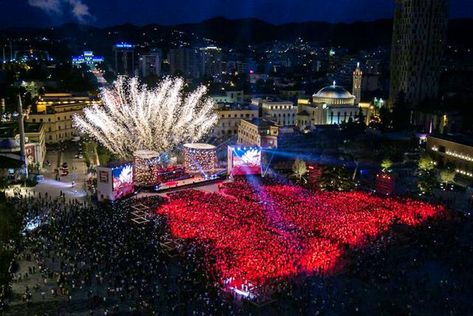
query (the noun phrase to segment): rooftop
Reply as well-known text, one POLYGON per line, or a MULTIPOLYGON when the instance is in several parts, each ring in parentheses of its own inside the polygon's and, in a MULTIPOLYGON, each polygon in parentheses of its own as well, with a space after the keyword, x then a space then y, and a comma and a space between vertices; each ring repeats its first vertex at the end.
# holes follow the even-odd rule
POLYGON ((24 125, 25 129, 25 133, 38 133, 41 129, 42 123, 26 123, 26 121, 24 125))
POLYGON ((17 133, 18 126, 16 123, 12 122, 7 122, 9 123, 1 123, 0 126, 0 138, 7 138, 14 137, 17 133))
POLYGON ((195 149, 208 150, 212 150, 217 148, 213 145, 204 143, 187 143, 189 144, 184 144, 184 147, 190 149, 195 149))
POLYGON ((473 147, 473 137, 463 134, 448 134, 444 135, 436 134, 432 134, 434 135, 430 135, 427 137, 432 137, 434 138, 441 139, 461 144, 466 146, 470 146, 473 147))
POLYGON ((265 119, 258 118, 254 118, 251 120, 246 120, 249 122, 257 126, 263 128, 274 127, 278 126, 275 123, 269 120, 265 119))
POLYGON ((217 109, 221 111, 240 110, 258 110, 258 107, 254 105, 247 104, 231 103, 218 103, 218 105, 217 109))
POLYGON ((272 97, 266 97, 259 100, 263 103, 278 103, 293 104, 293 102, 288 100, 272 97))

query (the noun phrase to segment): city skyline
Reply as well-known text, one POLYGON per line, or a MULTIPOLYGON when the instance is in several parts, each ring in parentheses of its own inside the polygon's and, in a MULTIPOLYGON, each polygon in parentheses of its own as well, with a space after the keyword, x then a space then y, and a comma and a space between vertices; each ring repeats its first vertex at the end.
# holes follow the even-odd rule
MULTIPOLYGON (((377 1, 373 0, 349 1, 345 0, 329 1, 308 1, 297 0, 289 3, 285 1, 274 1, 270 2, 265 0, 251 1, 247 0, 238 2, 209 0, 196 2, 190 2, 186 0, 170 1, 162 1, 158 4, 149 0, 144 0, 131 2, 123 0, 114 1, 112 7, 109 1, 94 2, 89 0, 24 0, 15 2, 6 0, 0 2, 0 12, 9 12, 1 17, 0 27, 29 26, 54 26, 70 22, 77 22, 101 27, 127 23, 142 25, 154 23, 168 25, 199 22, 217 16, 223 16, 230 19, 249 18, 257 18, 275 24, 311 21, 320 21, 332 23, 348 23, 358 21, 367 21, 393 17, 394 1, 377 1)), ((450 6, 450 15, 451 19, 460 18, 473 18, 473 3, 466 0, 453 0, 450 6)))
POLYGON ((473 0, 0 0, 0 313, 7 315, 79 314, 112 315, 473 315, 473 272, 473 188, 473 44, 465 34, 473 33, 473 0))

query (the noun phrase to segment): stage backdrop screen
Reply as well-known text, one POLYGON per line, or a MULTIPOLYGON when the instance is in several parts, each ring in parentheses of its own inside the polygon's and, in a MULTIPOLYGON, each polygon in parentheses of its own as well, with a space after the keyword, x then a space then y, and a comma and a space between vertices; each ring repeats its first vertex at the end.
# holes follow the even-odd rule
POLYGON ((113 200, 116 200, 125 197, 134 193, 133 172, 133 168, 131 164, 129 165, 124 165, 119 167, 113 168, 112 172, 113 184, 112 188, 113 192, 113 200))
POLYGON ((257 175, 261 174, 261 147, 233 147, 231 151, 232 157, 232 168, 231 172, 233 176, 244 175, 257 175))

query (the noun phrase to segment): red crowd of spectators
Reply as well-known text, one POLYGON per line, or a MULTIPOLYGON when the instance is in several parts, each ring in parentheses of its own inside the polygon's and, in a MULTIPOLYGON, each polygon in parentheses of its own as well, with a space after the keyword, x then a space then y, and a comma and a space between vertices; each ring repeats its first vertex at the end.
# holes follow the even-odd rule
POLYGON ((315 194, 297 186, 276 183, 264 184, 258 179, 238 180, 220 185, 220 193, 207 193, 199 191, 184 191, 171 194, 169 202, 158 209, 157 213, 167 217, 171 233, 175 238, 190 239, 205 248, 207 262, 212 265, 224 284, 230 281, 236 286, 243 284, 263 285, 270 281, 289 277, 302 273, 313 273, 328 274, 339 269, 343 262, 344 249, 365 246, 369 241, 387 231, 394 222, 414 226, 429 218, 443 213, 444 208, 412 200, 402 200, 380 197, 360 192, 323 192, 315 194))

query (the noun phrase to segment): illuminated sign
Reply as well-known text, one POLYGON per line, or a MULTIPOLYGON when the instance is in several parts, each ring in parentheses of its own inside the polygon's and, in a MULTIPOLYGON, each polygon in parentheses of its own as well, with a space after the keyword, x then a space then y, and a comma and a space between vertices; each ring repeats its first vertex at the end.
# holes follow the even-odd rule
POLYGON ((125 197, 134 193, 133 171, 133 167, 130 163, 113 169, 112 172, 112 177, 113 181, 112 188, 112 200, 119 199, 125 197))
POLYGON ((229 174, 234 175, 257 175, 261 174, 261 147, 235 147, 229 146, 228 151, 228 160, 229 174))
POLYGON ((127 43, 121 42, 123 43, 118 43, 114 46, 117 48, 133 48, 134 46, 134 45, 127 43))

